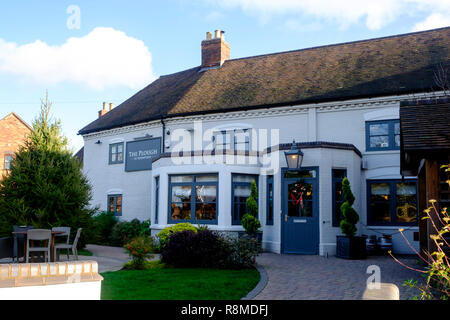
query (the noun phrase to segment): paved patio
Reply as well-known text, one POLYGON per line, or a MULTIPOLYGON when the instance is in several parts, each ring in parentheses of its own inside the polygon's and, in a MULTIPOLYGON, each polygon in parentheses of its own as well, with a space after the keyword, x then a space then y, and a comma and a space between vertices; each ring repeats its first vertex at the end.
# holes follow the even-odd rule
MULTIPOLYGON (((417 290, 403 287, 402 283, 408 279, 415 279, 419 281, 423 279, 419 273, 407 269, 397 263, 389 256, 372 256, 365 260, 346 260, 333 257, 328 258, 317 256, 289 255, 281 255, 269 253, 265 253, 257 258, 257 262, 266 270, 269 280, 264 290, 253 299, 258 300, 360 300, 366 287, 367 278, 371 275, 366 273, 368 265, 376 265, 380 267, 382 283, 392 283, 398 286, 400 293, 400 299, 407 300, 418 294, 417 290)), ((412 267, 417 267, 417 257, 413 256, 401 257, 401 261, 412 267)))

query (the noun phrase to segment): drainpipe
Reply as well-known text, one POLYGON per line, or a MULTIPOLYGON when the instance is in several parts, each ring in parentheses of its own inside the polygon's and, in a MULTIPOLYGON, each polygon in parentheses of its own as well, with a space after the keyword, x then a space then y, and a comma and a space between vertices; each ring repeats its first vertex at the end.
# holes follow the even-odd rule
POLYGON ((164 118, 161 118, 160 120, 162 124, 162 154, 166 153, 165 152, 165 130, 166 126, 164 120, 164 118))

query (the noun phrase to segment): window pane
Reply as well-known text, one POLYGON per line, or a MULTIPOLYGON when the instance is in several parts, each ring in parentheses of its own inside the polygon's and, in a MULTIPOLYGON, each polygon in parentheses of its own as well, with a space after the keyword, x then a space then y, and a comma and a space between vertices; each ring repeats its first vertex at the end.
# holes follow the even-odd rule
POLYGON ((396 147, 400 147, 400 135, 395 135, 395 145, 396 147))
POLYGON ((215 186, 196 186, 196 201, 199 202, 214 202, 216 201, 217 193, 217 187, 215 186))
POLYGON ((256 183, 256 178, 255 176, 247 175, 233 175, 233 182, 243 182, 252 183, 250 182, 255 181, 256 183))
POLYGON ((193 176, 188 175, 186 176, 171 176, 171 182, 175 183, 186 182, 192 182, 193 180, 193 176))
POLYGON ((199 220, 215 220, 216 218, 216 203, 196 203, 196 219, 199 220))
POLYGON ((116 162, 117 160, 117 156, 114 152, 112 155, 111 153, 111 162, 116 162))
POLYGON ((369 131, 371 136, 376 135, 388 135, 389 133, 389 124, 387 123, 384 123, 380 124, 371 124, 369 127, 369 131))
POLYGON ((234 202, 234 206, 233 204, 234 210, 234 220, 239 221, 243 218, 242 217, 246 214, 246 203, 244 202, 234 202))
POLYGON ((333 178, 339 179, 342 179, 346 177, 346 170, 344 169, 334 169, 332 170, 333 178))
POLYGON ((370 137, 370 147, 373 148, 388 148, 389 146, 389 136, 373 136, 375 137, 370 137))
POLYGON ((120 143, 117 147, 118 153, 122 153, 123 151, 123 145, 121 144, 120 143))
POLYGON ((340 182, 335 182, 335 200, 336 202, 340 202, 343 198, 342 182, 338 181, 340 182))
POLYGON ((172 203, 171 206, 171 219, 174 220, 190 220, 191 216, 190 203, 172 203))
POLYGON ((202 175, 200 176, 196 176, 195 178, 196 182, 217 182, 218 180, 218 175, 202 175))
POLYGON ((117 153, 117 145, 112 145, 111 148, 111 153, 113 154, 117 153))
POLYGON ((373 221, 376 222, 391 222, 390 211, 390 203, 388 202, 376 202, 370 204, 371 208, 371 216, 373 221))
POLYGON ((371 196, 371 200, 374 201, 388 201, 390 197, 390 185, 387 183, 372 183, 370 186, 371 196))
POLYGON ((301 216, 304 217, 312 217, 312 201, 303 201, 303 207, 301 202, 300 204, 301 206, 301 216))
POLYGON ((122 162, 123 160, 123 153, 118 153, 117 156, 117 160, 118 162, 122 162))
POLYGON ((116 199, 116 211, 117 213, 121 213, 122 209, 122 196, 117 196, 116 199))
POLYGON ((11 164, 13 160, 13 157, 11 156, 5 156, 5 168, 6 170, 10 170, 11 168, 11 164))
POLYGON ((288 201, 288 216, 291 217, 299 217, 300 215, 300 203, 296 201, 288 201))
POLYGON ((397 222, 416 222, 417 220, 417 210, 416 203, 405 203, 401 204, 397 203, 396 212, 396 216, 397 222))
POLYGON ((190 186, 173 186, 172 189, 172 202, 183 202, 190 203, 192 187, 190 186))
POLYGON ((249 186, 234 186, 234 201, 237 202, 245 202, 250 195, 251 189, 251 187, 249 186))
POLYGON ((400 124, 401 123, 397 122, 394 124, 394 134, 399 135, 400 133, 400 124))
POLYGON ((285 174, 285 178, 315 178, 316 176, 316 171, 314 170, 303 170, 299 171, 286 171, 285 174))
POLYGON ((397 183, 396 186, 396 192, 397 202, 416 202, 416 183, 397 183))
POLYGON ((115 212, 114 199, 114 197, 109 197, 109 212, 115 212))

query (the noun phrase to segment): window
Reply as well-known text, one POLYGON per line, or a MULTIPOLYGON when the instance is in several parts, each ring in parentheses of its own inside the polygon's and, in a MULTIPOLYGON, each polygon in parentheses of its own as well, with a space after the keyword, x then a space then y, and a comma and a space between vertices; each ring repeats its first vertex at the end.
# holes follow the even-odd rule
POLYGON ((214 144, 214 150, 219 151, 228 150, 243 151, 248 152, 250 149, 250 129, 237 129, 235 130, 228 130, 222 131, 215 133, 213 138, 214 144))
POLYGON ((169 191, 169 222, 173 223, 180 222, 203 223, 217 223, 217 205, 218 183, 218 174, 209 174, 207 175, 182 175, 170 176, 169 191))
POLYGON ((159 176, 155 178, 155 224, 158 224, 159 206, 159 184, 160 180, 159 176))
POLYGON ((122 214, 122 195, 109 195, 108 198, 108 211, 115 214, 117 216, 121 216, 122 214))
POLYGON ((123 142, 121 143, 112 144, 110 145, 109 154, 109 164, 119 164, 123 163, 124 159, 124 144, 123 142))
POLYGON ((256 182, 258 187, 258 176, 254 175, 237 174, 233 174, 232 177, 232 225, 241 225, 241 218, 245 215, 247 210, 246 203, 247 198, 250 196, 251 189, 251 185, 252 181, 256 182))
POLYGON ((11 169, 11 165, 13 160, 13 156, 10 154, 5 154, 4 159, 4 168, 5 170, 9 170, 11 169))
POLYGON ((389 180, 385 181, 373 180, 368 182, 367 196, 368 200, 368 220, 371 225, 400 225, 417 224, 418 220, 417 209, 417 184, 416 180, 389 180))
POLYGON ((243 130, 235 130, 234 133, 234 150, 241 151, 249 152, 250 148, 249 149, 250 143, 249 129, 245 129, 243 130))
POLYGON ((274 215, 273 201, 274 191, 274 187, 273 176, 268 176, 267 179, 267 206, 266 204, 267 211, 266 224, 269 225, 273 225, 274 215))
POLYGON ((342 217, 341 206, 344 202, 344 197, 342 187, 342 183, 343 179, 347 176, 347 169, 332 169, 332 189, 333 187, 332 194, 332 207, 333 213, 332 222, 334 227, 339 227, 342 217))
POLYGON ((386 120, 382 121, 374 121, 366 122, 366 147, 367 151, 388 150, 399 150, 400 146, 400 125, 399 120, 386 120))

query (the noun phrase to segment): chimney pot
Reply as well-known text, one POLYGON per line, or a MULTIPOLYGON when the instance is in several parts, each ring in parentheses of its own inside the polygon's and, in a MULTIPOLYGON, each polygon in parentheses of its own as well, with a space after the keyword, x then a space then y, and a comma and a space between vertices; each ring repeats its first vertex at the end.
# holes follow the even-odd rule
POLYGON ((114 103, 110 103, 109 106, 109 110, 111 111, 114 107, 114 103))
POLYGON ((211 40, 212 38, 212 33, 211 32, 207 32, 206 35, 206 40, 211 40))
POLYGON ((219 30, 215 30, 215 38, 220 38, 221 37, 220 34, 221 36, 221 31, 219 30))
POLYGON ((103 102, 103 110, 106 110, 107 108, 107 102, 103 102))

